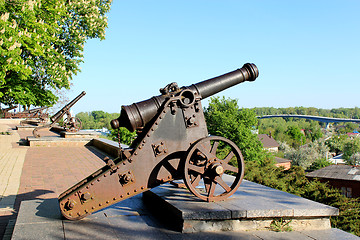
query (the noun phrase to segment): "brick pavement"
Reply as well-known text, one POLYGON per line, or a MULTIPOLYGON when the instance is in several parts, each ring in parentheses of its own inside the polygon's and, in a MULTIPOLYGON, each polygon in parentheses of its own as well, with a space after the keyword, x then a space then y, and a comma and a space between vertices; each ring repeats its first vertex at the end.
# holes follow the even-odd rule
MULTIPOLYGON (((12 229, 10 225, 14 225, 21 201, 28 200, 57 198, 59 194, 100 168, 104 165, 103 159, 105 155, 93 147, 28 147, 19 145, 20 140, 32 135, 32 131, 25 130, 12 131, 13 135, 0 136, 0 189, 6 187, 12 190, 5 193, 6 195, 0 203, 0 239, 10 238, 12 229), (5 198, 9 203, 5 208, 1 208, 1 203, 5 198), (17 178, 17 185, 15 184, 17 178)), ((5 125, 0 123, 0 132, 5 129, 13 128, 14 126, 5 125)), ((54 133, 45 131, 40 134, 50 135, 54 133)), ((0 195, 5 195, 1 191, 0 195)))

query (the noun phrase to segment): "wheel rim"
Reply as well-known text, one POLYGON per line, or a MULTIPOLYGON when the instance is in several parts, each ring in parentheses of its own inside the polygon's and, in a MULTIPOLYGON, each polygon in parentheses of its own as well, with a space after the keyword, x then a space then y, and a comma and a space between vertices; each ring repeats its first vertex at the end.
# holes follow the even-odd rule
POLYGON ((224 200, 236 192, 243 178, 244 172, 244 161, 240 150, 234 143, 227 139, 222 137, 213 136, 201 139, 191 146, 186 156, 184 167, 184 181, 189 190, 200 199, 211 202, 224 200), (234 176, 234 178, 227 178, 228 173, 234 176), (228 179, 232 179, 229 182, 228 179))

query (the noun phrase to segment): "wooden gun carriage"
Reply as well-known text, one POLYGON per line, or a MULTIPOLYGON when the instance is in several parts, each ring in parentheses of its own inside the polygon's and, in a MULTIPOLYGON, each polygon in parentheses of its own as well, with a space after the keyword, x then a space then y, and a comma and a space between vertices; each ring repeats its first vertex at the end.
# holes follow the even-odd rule
POLYGON ((58 199, 61 211, 64 217, 71 220, 80 219, 96 211, 165 183, 175 180, 183 180, 190 192, 206 202, 224 200, 233 194, 239 187, 244 175, 244 160, 240 150, 234 143, 224 137, 209 136, 201 104, 201 100, 242 82, 255 80, 259 73, 257 67, 253 64, 247 63, 242 68, 214 78, 189 86, 179 88, 176 83, 172 83, 161 89, 161 95, 127 106, 123 106, 119 118, 111 121, 113 129, 124 127, 131 131, 137 131, 138 136, 127 149, 120 149, 118 159, 106 159, 106 165, 60 195, 58 199), (233 175, 231 182, 224 181, 223 175, 233 175))

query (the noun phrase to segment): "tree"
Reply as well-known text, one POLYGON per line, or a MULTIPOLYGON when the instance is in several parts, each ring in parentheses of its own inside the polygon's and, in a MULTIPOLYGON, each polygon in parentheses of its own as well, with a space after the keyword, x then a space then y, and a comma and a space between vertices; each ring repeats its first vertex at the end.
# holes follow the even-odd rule
POLYGON ((285 152, 285 157, 291 160, 293 165, 297 165, 302 167, 305 169, 309 168, 315 161, 319 161, 319 159, 324 158, 326 159, 329 149, 325 143, 321 141, 310 142, 307 146, 300 147, 300 148, 296 150, 294 149, 287 151, 289 152, 285 152))
POLYGON ((18 0, 8 1, 0 0, 0 102, 9 105, 14 104, 42 106, 51 106, 56 102, 57 98, 54 93, 55 89, 69 88, 71 77, 79 71, 79 65, 83 60, 83 46, 86 40, 93 38, 104 39, 107 20, 105 13, 110 10, 111 0, 18 0))
POLYGON ((137 136, 136 132, 131 132, 125 128, 123 127, 118 128, 120 129, 115 130, 111 130, 111 136, 112 140, 118 142, 118 140, 120 136, 120 141, 122 144, 126 144, 126 145, 130 146, 132 142, 136 137, 137 136))
POLYGON ((332 164, 330 161, 325 158, 321 158, 317 159, 313 162, 309 168, 311 170, 317 170, 328 166, 332 164))
POLYGON ((340 154, 343 150, 343 147, 345 143, 346 140, 347 142, 348 136, 346 135, 342 135, 338 136, 333 136, 325 141, 326 145, 329 147, 331 152, 335 152, 336 155, 340 154))
POLYGON ((353 154, 352 154, 348 160, 346 160, 346 163, 350 165, 360 165, 360 153, 358 152, 353 154))
POLYGON ((254 112, 248 109, 242 109, 240 110, 237 104, 237 100, 214 97, 210 99, 209 106, 203 110, 207 123, 208 129, 210 134, 224 137, 234 142, 240 149, 246 161, 258 161, 260 162, 264 160, 264 151, 261 144, 256 135, 251 132, 252 127, 257 125, 258 120, 254 112))
POLYGON ((299 127, 295 126, 289 126, 287 129, 286 134, 288 134, 294 141, 293 146, 299 147, 303 142, 304 144, 304 136, 299 127))
POLYGON ((353 139, 348 139, 345 143, 343 149, 343 157, 345 160, 349 160, 352 155, 358 152, 360 152, 360 140, 357 138, 353 139))

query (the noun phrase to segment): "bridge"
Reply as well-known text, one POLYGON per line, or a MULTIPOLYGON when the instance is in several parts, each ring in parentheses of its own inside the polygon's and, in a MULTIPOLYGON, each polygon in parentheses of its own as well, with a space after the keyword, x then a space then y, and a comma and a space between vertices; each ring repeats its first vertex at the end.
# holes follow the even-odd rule
POLYGON ((303 115, 296 115, 288 114, 284 114, 282 115, 270 115, 258 116, 256 117, 260 119, 269 118, 274 118, 278 117, 285 118, 300 118, 317 121, 326 123, 326 128, 328 128, 329 124, 330 123, 345 122, 349 122, 360 123, 360 119, 351 119, 339 118, 323 117, 319 116, 303 115))

